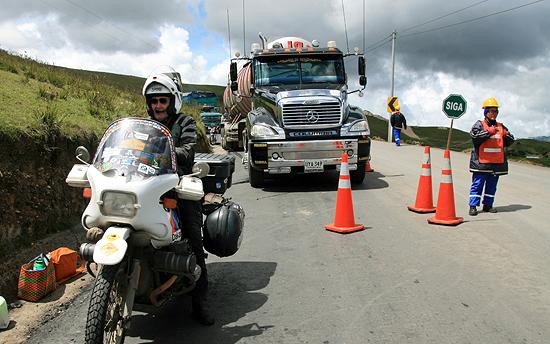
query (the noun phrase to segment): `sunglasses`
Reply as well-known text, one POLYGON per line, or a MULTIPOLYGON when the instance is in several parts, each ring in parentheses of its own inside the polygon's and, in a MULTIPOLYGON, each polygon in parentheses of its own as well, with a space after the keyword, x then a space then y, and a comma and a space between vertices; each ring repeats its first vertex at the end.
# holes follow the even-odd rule
POLYGON ((499 110, 497 109, 490 109, 486 112, 491 113, 493 113, 498 114, 499 112, 499 110))
POLYGON ((151 104, 160 104, 164 105, 168 104, 169 100, 169 98, 152 98, 151 100, 151 104))

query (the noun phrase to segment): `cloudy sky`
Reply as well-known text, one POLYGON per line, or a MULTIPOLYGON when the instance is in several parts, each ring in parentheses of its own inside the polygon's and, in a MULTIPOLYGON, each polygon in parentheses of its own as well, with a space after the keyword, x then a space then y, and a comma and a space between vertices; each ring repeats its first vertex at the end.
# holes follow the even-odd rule
MULTIPOLYGON (((365 12, 362 0, 344 0, 349 47, 366 48, 368 85, 363 98, 353 97, 353 103, 387 118, 386 101, 391 92, 391 41, 387 39, 393 30, 397 32, 394 94, 399 97, 402 109, 411 125, 449 126, 449 121, 441 111, 443 98, 452 93, 462 94, 468 103, 466 114, 456 121, 454 126, 467 131, 481 115, 481 104, 486 97, 496 97, 502 106, 499 118, 518 137, 550 135, 549 97, 550 63, 550 1, 522 0, 458 0, 451 2, 432 0, 365 0, 365 12)), ((171 65, 181 73, 185 82, 192 83, 226 85, 230 54, 248 49, 253 41, 258 41, 258 31, 268 37, 299 36, 309 40, 335 40, 342 51, 347 49, 341 0, 244 0, 245 31, 243 28, 243 1, 235 0, 98 0, 87 2, 75 0, 28 0, 3 2, 0 18, 0 48, 27 55, 52 64, 83 69, 105 71, 146 77, 156 66, 171 65), (227 10, 230 18, 231 48, 228 39, 227 10)), ((352 88, 357 87, 355 60, 347 64, 352 88)))

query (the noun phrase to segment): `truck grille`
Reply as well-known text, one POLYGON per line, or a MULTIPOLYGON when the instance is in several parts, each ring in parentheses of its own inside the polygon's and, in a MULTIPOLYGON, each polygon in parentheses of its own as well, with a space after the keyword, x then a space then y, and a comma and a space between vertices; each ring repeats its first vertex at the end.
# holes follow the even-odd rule
POLYGON ((283 125, 287 128, 299 127, 318 128, 334 126, 340 124, 341 120, 341 109, 339 101, 333 101, 331 102, 322 102, 318 104, 282 104, 283 125))

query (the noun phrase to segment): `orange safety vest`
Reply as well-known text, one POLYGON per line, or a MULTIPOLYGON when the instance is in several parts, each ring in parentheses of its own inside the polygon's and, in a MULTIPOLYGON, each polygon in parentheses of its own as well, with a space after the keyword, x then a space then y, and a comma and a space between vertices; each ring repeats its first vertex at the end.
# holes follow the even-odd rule
MULTIPOLYGON (((503 132, 504 130, 502 124, 497 122, 495 135, 493 135, 487 140, 480 145, 479 150, 479 163, 491 163, 496 164, 504 163, 504 141, 503 132)), ((490 128, 484 119, 482 123, 484 131, 490 128)))

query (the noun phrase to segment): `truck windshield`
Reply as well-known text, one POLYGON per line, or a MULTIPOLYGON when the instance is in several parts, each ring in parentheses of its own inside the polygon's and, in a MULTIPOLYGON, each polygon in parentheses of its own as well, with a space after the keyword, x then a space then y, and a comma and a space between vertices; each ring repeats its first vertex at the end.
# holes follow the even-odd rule
POLYGON ((313 55, 311 56, 292 57, 286 56, 266 56, 255 60, 255 66, 254 70, 255 80, 255 85, 301 84, 306 83, 327 83, 344 84, 345 80, 344 65, 342 57, 337 55, 328 56, 324 55, 313 55))

